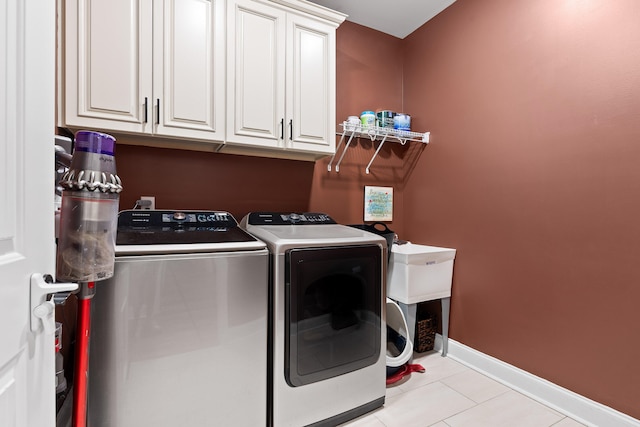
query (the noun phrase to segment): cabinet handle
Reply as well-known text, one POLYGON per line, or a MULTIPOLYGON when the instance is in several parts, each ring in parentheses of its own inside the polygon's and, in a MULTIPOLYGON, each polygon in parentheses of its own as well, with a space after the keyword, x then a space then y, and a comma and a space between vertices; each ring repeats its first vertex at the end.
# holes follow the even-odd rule
POLYGON ((160 125, 160 100, 159 98, 156 100, 157 116, 156 124, 160 125))
POLYGON ((284 118, 282 118, 280 123, 281 131, 280 139, 284 139, 284 118))
POLYGON ((290 119, 289 126, 289 139, 292 140, 293 138, 293 134, 292 119, 290 119))
POLYGON ((145 97, 144 102, 144 111, 143 118, 144 116, 143 123, 147 123, 148 121, 148 99, 149 98, 145 97))

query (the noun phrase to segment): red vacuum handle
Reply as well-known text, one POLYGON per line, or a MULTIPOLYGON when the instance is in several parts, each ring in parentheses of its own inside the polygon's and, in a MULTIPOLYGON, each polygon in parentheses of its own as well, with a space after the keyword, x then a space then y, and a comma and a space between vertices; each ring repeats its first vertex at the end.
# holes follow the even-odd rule
POLYGON ((75 366, 74 373, 73 410, 72 427, 86 427, 87 423, 87 393, 89 357, 89 346, 91 319, 90 320, 91 302, 94 292, 95 282, 81 283, 81 288, 78 294, 78 304, 76 338, 75 366))

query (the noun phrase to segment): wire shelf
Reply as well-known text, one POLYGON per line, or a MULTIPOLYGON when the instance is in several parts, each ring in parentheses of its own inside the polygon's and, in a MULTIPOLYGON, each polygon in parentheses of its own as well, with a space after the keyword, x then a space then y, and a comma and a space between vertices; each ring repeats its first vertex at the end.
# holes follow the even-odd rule
POLYGON ((368 138, 372 141, 381 140, 379 145, 365 170, 366 174, 369 174, 371 165, 386 141, 389 140, 398 142, 404 145, 408 141, 414 141, 429 144, 430 132, 422 133, 376 126, 369 126, 358 124, 348 123, 346 121, 338 125, 343 127, 343 131, 337 133, 341 138, 336 148, 336 152, 331 159, 327 168, 330 173, 333 163, 345 139, 348 139, 335 166, 335 171, 339 173, 339 168, 343 158, 354 137, 363 138, 368 138))

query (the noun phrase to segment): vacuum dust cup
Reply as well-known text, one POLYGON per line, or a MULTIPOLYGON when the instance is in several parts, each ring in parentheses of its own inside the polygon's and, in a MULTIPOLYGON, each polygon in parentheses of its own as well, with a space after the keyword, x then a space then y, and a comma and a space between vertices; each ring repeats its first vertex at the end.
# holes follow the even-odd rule
POLYGON ((70 167, 60 182, 63 189, 57 257, 56 276, 60 281, 89 282, 107 279, 113 276, 115 257, 115 242, 117 227, 117 218, 119 202, 119 194, 122 190, 121 180, 116 173, 114 153, 115 147, 115 138, 107 134, 89 131, 79 131, 76 135, 74 151, 70 167))

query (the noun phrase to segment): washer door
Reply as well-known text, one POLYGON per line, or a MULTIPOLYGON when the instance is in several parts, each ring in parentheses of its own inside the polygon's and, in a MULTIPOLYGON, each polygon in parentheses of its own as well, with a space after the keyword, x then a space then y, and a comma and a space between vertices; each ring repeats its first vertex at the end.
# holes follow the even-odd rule
POLYGON ((312 383, 347 373, 374 364, 380 356, 381 336, 381 320, 383 263, 381 245, 369 245, 292 249, 286 253, 285 366, 285 377, 288 384, 294 387, 312 383))

